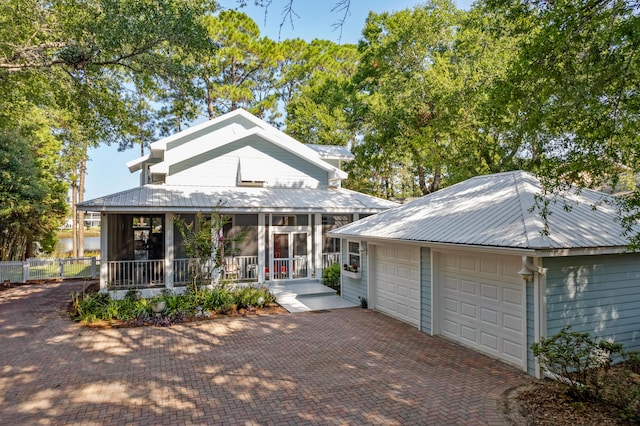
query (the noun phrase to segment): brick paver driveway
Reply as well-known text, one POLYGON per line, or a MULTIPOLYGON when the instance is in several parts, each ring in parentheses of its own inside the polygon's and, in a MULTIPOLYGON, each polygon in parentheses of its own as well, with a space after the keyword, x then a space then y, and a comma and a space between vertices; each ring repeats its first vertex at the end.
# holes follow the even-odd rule
POLYGON ((20 287, 0 292, 0 424, 274 424, 503 424, 496 405, 504 391, 528 381, 519 371, 442 339, 429 336, 412 327, 375 312, 354 308, 326 312, 226 319, 178 325, 167 328, 91 329, 72 323, 63 312, 71 291, 82 287, 77 282, 20 287))

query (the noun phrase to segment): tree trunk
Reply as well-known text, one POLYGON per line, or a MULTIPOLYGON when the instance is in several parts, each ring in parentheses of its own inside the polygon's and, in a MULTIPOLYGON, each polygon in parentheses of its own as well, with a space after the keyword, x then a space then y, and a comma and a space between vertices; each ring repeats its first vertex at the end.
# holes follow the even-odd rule
MULTIPOLYGON (((77 195, 78 199, 78 203, 84 202, 84 191, 86 171, 87 159, 88 154, 87 151, 87 145, 83 143, 83 152, 81 161, 80 166, 80 171, 78 193, 77 195)), ((84 219, 85 211, 77 211, 79 227, 78 230, 78 248, 77 257, 84 257, 84 219)))
POLYGON ((214 105, 214 101, 212 95, 211 84, 208 79, 209 78, 204 78, 206 90, 206 100, 209 119, 209 120, 213 120, 215 117, 214 105))
POLYGON ((71 183, 72 194, 71 195, 71 204, 72 230, 72 247, 71 256, 75 258, 78 252, 77 241, 78 241, 77 214, 76 203, 77 205, 77 192, 78 192, 76 179, 74 178, 71 183))

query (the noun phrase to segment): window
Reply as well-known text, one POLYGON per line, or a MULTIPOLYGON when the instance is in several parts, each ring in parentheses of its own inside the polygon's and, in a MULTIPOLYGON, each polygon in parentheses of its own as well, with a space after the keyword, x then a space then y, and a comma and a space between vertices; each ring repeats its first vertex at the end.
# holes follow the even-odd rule
POLYGON ((353 269, 359 270, 360 266, 360 242, 348 241, 348 265, 353 269))

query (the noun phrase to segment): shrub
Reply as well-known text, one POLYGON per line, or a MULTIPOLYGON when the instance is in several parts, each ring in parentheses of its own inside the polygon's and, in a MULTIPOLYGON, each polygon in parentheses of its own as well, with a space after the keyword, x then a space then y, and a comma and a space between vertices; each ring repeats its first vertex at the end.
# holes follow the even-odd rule
POLYGON ((201 303, 196 306, 201 306, 203 310, 222 312, 226 312, 234 302, 234 296, 227 288, 217 287, 212 289, 203 289, 201 293, 201 303))
POLYGON ((570 331, 570 326, 566 326, 557 334, 547 339, 542 339, 539 343, 535 343, 531 346, 534 354, 538 359, 543 368, 562 379, 568 386, 569 393, 576 398, 585 400, 592 397, 596 397, 600 394, 602 379, 612 361, 612 357, 622 353, 622 345, 604 341, 594 341, 589 334, 570 331))
POLYGON ((174 294, 169 291, 165 291, 152 299, 144 299, 134 292, 130 292, 121 300, 112 299, 105 293, 72 294, 73 312, 71 316, 76 320, 86 322, 93 322, 99 320, 110 320, 131 321, 135 325, 151 324, 165 326, 180 322, 187 316, 203 310, 209 311, 226 312, 234 303, 240 308, 259 307, 275 301, 275 297, 265 288, 247 287, 239 288, 234 292, 224 287, 217 287, 213 289, 203 288, 196 293, 174 294), (165 301, 165 308, 161 315, 157 315, 153 312, 152 305, 153 301, 165 301))
POLYGON ((194 307, 188 295, 173 294, 169 292, 165 292, 159 299, 165 301, 165 309, 164 314, 172 318, 181 318, 192 313, 194 309, 194 307))
POLYGON ((81 295, 77 294, 73 296, 74 314, 72 315, 74 319, 85 322, 92 322, 102 318, 103 312, 108 305, 110 300, 108 294, 100 293, 88 293, 81 295))
POLYGON ((339 292, 340 290, 340 273, 341 269, 339 263, 335 263, 330 266, 324 269, 322 275, 322 283, 326 286, 331 288, 339 292))
POLYGON ((235 296, 235 303, 239 309, 241 308, 245 309, 249 307, 261 307, 268 303, 272 303, 275 299, 271 294, 266 287, 256 287, 249 286, 236 289, 235 296))

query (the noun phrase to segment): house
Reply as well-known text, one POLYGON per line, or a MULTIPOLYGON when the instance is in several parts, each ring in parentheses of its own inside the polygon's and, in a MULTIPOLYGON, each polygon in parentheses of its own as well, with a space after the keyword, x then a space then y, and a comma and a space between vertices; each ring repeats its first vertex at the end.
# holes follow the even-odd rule
POLYGON ((500 359, 536 376, 541 374, 529 346, 543 337, 551 337, 569 323, 574 331, 589 332, 593 336, 622 343, 627 350, 640 349, 640 254, 629 251, 612 197, 601 192, 566 190, 563 200, 549 200, 546 228, 536 205, 544 204, 539 180, 529 173, 515 171, 470 179, 396 208, 333 230, 329 234, 343 239, 341 264, 358 265, 357 271, 342 271, 342 297, 356 303, 359 297, 367 298, 369 307, 411 324, 432 335, 440 335, 500 359))
POLYGON ((210 214, 215 210, 231 219, 220 238, 243 231, 248 233, 243 243, 227 249, 225 261, 227 278, 255 282, 300 280, 320 277, 324 267, 339 259, 339 240, 326 236, 328 230, 397 205, 391 202, 342 188, 341 183, 348 175, 338 166, 354 158, 346 148, 302 144, 240 108, 215 119, 195 126, 151 144, 149 154, 127 164, 131 172, 140 172, 140 187, 83 202, 79 208, 101 213, 101 260, 100 285, 102 291, 112 291, 117 298, 133 287, 148 296, 166 288, 180 291, 190 280, 187 256, 174 219, 178 216, 187 222, 193 221, 197 213, 210 214))

